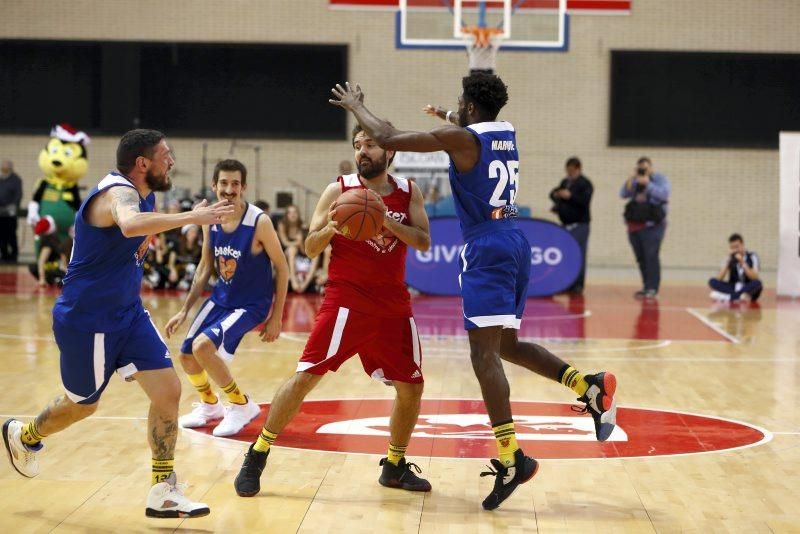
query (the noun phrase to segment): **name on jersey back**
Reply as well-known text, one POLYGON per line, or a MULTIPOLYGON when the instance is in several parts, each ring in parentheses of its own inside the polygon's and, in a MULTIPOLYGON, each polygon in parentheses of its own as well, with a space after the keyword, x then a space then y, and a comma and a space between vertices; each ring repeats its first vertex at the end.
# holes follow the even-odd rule
POLYGON ((491 144, 491 149, 494 151, 511 151, 515 150, 514 142, 510 140, 493 140, 491 144))

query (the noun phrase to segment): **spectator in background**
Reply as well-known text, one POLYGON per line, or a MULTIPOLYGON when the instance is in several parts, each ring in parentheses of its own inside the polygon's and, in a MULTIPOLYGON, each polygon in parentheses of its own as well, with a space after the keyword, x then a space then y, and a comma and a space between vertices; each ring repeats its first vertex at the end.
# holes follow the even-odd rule
POLYGON ((202 253, 202 235, 200 227, 191 223, 181 228, 181 235, 176 248, 170 252, 168 264, 169 270, 168 280, 170 287, 176 287, 181 290, 189 290, 191 282, 202 253))
POLYGON ((339 164, 339 169, 338 171, 340 176, 344 176, 346 175, 353 174, 354 170, 352 162, 349 160, 342 160, 339 164))
POLYGON ((320 257, 310 258, 305 254, 304 243, 306 232, 298 209, 295 205, 291 205, 286 208, 285 216, 278 222, 277 232, 289 266, 290 273, 289 284, 292 291, 298 293, 303 293, 314 289, 313 283, 320 257))
POLYGON ((41 218, 34 227, 34 232, 40 239, 39 255, 36 262, 29 264, 29 272, 37 279, 39 287, 45 287, 49 285, 60 285, 66 272, 66 267, 71 251, 74 228, 69 229, 69 237, 62 241, 56 231, 56 225, 52 216, 47 215, 41 218))
POLYGON ((739 300, 746 301, 756 301, 762 292, 763 286, 759 274, 760 263, 758 255, 754 252, 746 250, 742 235, 734 233, 729 238, 729 245, 730 255, 724 260, 722 268, 717 277, 709 279, 709 285, 712 289, 711 298, 718 300, 735 302, 739 300))
POLYGON ((22 195, 22 183, 20 178, 13 170, 13 162, 4 159, 0 165, 0 258, 3 262, 16 263, 18 256, 17 229, 17 215, 22 195))
POLYGON ((261 200, 256 200, 254 203, 255 206, 262 210, 264 214, 265 214, 269 217, 271 217, 270 210, 270 205, 267 201, 261 200))
POLYGON ((671 188, 667 176, 654 170, 650 159, 642 156, 637 162, 634 172, 624 183, 620 192, 621 197, 629 200, 625 207, 624 216, 627 225, 629 241, 634 252, 643 283, 643 289, 636 292, 635 298, 656 298, 660 287, 660 249, 666 230, 666 210, 671 188))
POLYGON ((569 292, 579 294, 583 292, 585 279, 586 261, 590 228, 590 204, 593 193, 593 185, 582 173, 582 166, 580 160, 576 157, 570 157, 565 164, 566 176, 557 187, 551 191, 550 197, 554 204, 552 209, 558 216, 563 226, 576 240, 580 247, 582 255, 582 266, 578 277, 569 292))

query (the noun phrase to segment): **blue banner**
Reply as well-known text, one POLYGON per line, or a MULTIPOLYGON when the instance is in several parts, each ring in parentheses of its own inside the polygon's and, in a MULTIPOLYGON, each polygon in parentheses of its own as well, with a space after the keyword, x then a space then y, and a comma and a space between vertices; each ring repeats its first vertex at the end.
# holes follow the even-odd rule
MULTIPOLYGON (((568 289, 578 276, 583 261, 578 242, 564 229, 555 223, 538 219, 519 219, 515 220, 531 244, 531 274, 527 297, 548 296, 568 289)), ((460 254, 464 244, 457 217, 431 218, 431 248, 426 253, 409 248, 406 265, 406 280, 409 285, 423 293, 435 295, 460 295, 458 276, 461 271, 460 254)))

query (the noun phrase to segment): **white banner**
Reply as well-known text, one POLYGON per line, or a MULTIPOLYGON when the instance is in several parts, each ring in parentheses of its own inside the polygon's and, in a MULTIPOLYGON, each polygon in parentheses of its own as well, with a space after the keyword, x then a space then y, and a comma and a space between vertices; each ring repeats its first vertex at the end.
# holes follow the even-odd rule
POLYGON ((800 296, 800 132, 781 132, 779 156, 780 161, 779 232, 779 251, 777 277, 777 295, 796 297, 800 296))
POLYGON ((423 153, 409 152, 398 152, 395 157, 393 164, 396 170, 409 169, 433 169, 437 170, 442 169, 447 170, 449 166, 449 157, 446 152, 440 151, 438 152, 423 153))

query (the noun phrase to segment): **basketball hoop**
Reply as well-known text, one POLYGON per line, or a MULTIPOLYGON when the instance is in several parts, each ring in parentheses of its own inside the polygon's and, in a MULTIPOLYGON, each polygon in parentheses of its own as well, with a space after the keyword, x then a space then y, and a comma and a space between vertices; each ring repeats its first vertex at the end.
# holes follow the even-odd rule
POLYGON ((504 29, 491 27, 470 26, 462 28, 469 59, 469 66, 470 72, 480 71, 484 72, 493 73, 496 67, 496 56, 503 38, 504 29))
POLYGON ((462 32, 463 34, 472 36, 472 43, 477 47, 487 47, 491 45, 493 40, 496 40, 498 36, 504 33, 503 29, 497 28, 472 26, 462 28, 462 32))

